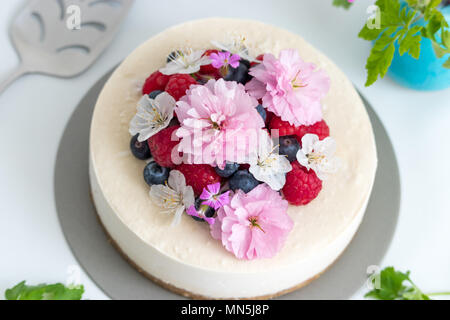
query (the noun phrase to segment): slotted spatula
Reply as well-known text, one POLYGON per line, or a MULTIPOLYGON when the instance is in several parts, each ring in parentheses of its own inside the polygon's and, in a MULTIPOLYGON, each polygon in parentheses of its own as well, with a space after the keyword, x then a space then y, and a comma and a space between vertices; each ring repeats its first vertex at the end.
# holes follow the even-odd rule
POLYGON ((91 66, 111 42, 119 27, 135 0, 30 0, 15 18, 10 27, 10 37, 20 57, 21 63, 9 76, 4 82, 0 83, 0 94, 16 79, 25 74, 32 73, 38 73, 67 78, 79 75, 91 66))

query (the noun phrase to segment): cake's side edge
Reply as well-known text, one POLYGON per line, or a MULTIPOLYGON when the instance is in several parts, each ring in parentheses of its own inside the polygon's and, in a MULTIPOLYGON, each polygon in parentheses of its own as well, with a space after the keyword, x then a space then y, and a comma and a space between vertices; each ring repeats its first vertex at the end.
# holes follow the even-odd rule
POLYGON ((89 164, 89 170, 92 198, 100 222, 112 244, 128 262, 146 277, 165 288, 183 296, 195 299, 268 299, 289 293, 303 287, 319 277, 323 273, 341 256, 355 235, 363 218, 370 195, 367 198, 364 206, 345 233, 328 246, 321 254, 308 261, 302 261, 298 264, 286 267, 286 271, 279 270, 267 273, 247 274, 232 274, 225 275, 228 279, 223 280, 220 273, 195 268, 176 261, 163 255, 155 249, 151 247, 139 238, 121 222, 120 218, 116 216, 99 189, 91 158, 89 164), (260 288, 261 279, 272 279, 272 288, 260 288), (214 292, 214 287, 222 289, 214 292), (177 280, 175 275, 181 275, 177 280), (167 271, 163 275, 161 271, 167 271), (146 254, 139 254, 138 251, 146 254))

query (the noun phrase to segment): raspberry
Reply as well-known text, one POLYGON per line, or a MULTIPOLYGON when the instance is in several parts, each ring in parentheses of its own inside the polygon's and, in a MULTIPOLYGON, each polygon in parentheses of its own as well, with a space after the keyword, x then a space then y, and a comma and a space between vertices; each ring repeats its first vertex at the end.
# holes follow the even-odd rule
POLYGON ((170 78, 170 76, 162 74, 161 72, 157 71, 156 71, 146 79, 144 86, 143 85, 142 91, 143 95, 148 94, 152 92, 157 90, 164 91, 165 87, 167 84, 170 78))
POLYGON ((319 139, 322 140, 330 136, 330 130, 327 124, 324 120, 317 122, 313 125, 309 126, 299 126, 297 127, 289 124, 289 122, 281 120, 281 118, 274 115, 270 122, 270 129, 279 129, 279 137, 283 136, 296 135, 299 142, 301 142, 302 137, 306 134, 314 134, 318 135, 319 139))
MULTIPOLYGON (((265 54, 262 54, 258 56, 257 55, 256 60, 261 61, 263 61, 264 55, 265 54)), ((257 65, 260 63, 254 62, 252 62, 250 66, 252 67, 257 65)))
POLYGON ((168 93, 177 101, 183 96, 185 95, 190 86, 197 83, 193 77, 189 75, 185 74, 176 74, 171 77, 167 84, 164 90, 168 93))
MULTIPOLYGON (((296 133, 297 128, 294 126, 289 124, 289 122, 281 120, 281 118, 277 116, 273 116, 271 121, 270 124, 270 129, 273 130, 279 129, 279 136, 284 136, 295 135, 296 133)), ((272 131, 271 134, 273 134, 272 131)))
MULTIPOLYGON (((150 138, 148 142, 150 150, 155 162, 161 166, 167 168, 173 168, 177 165, 172 161, 172 154, 177 151, 173 149, 178 145, 179 141, 171 141, 174 140, 179 140, 176 137, 174 132, 181 127, 178 125, 176 126, 168 127, 150 138)), ((176 158, 176 153, 174 155, 176 158)))
MULTIPOLYGON (((218 74, 218 69, 217 69, 212 66, 212 64, 208 64, 210 65, 204 65, 200 67, 200 71, 199 73, 203 75, 216 75, 217 72, 218 74)), ((213 53, 218 53, 218 50, 208 50, 202 55, 205 56, 209 56, 213 53)))
POLYGON ((209 165, 205 164, 197 165, 199 164, 182 164, 176 167, 176 169, 183 173, 186 179, 186 184, 192 186, 193 189, 196 196, 198 196, 202 193, 203 189, 207 187, 207 185, 214 184, 221 181, 221 177, 217 174, 214 168, 209 165))
POLYGON ((266 109, 266 115, 267 113, 266 122, 266 126, 269 126, 271 122, 271 121, 275 116, 275 114, 273 112, 269 111, 266 109))
POLYGON ((296 161, 292 163, 293 170, 287 173, 286 179, 286 183, 282 191, 285 198, 291 205, 297 205, 295 206, 305 205, 309 203, 317 197, 320 192, 322 188, 322 181, 318 178, 313 170, 308 170, 296 161))
POLYGON ((322 121, 318 122, 313 125, 309 126, 301 126, 297 128, 297 130, 296 134, 298 138, 299 142, 301 142, 302 137, 306 134, 316 134, 319 138, 321 140, 325 139, 325 138, 330 136, 330 130, 327 124, 323 119, 322 121))

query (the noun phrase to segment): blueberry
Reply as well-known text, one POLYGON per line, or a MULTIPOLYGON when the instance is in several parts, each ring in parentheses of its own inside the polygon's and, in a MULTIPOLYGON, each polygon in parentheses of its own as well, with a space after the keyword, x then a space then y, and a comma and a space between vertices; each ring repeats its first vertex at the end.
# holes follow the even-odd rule
POLYGON ((296 136, 282 136, 284 137, 280 137, 279 141, 280 145, 279 150, 279 154, 284 155, 286 155, 289 161, 292 162, 296 160, 296 156, 298 151, 300 147, 299 143, 295 137, 296 136))
POLYGON ((229 185, 231 190, 235 191, 239 189, 246 193, 248 193, 259 185, 259 181, 255 179, 253 175, 247 170, 240 170, 235 173, 229 180, 229 185))
POLYGON ((249 70, 251 66, 251 65, 250 61, 246 60, 242 58, 241 58, 240 62, 246 65, 249 70))
POLYGON ((258 112, 261 116, 262 117, 264 122, 266 122, 267 117, 267 113, 265 109, 262 105, 258 105, 256 108, 258 112))
POLYGON ((156 90, 152 92, 148 95, 150 99, 155 99, 159 94, 163 93, 163 91, 157 90, 156 90))
POLYGON ((170 169, 159 166, 156 162, 152 161, 153 162, 148 163, 144 170, 143 175, 144 175, 144 179, 149 186, 155 185, 159 185, 163 184, 168 180, 169 176, 169 170, 170 169))
POLYGON ((138 138, 139 134, 137 134, 131 139, 130 146, 132 154, 137 158, 141 160, 146 160, 150 158, 151 154, 150 149, 147 142, 146 141, 142 142, 138 141, 138 138))
POLYGON ((246 64, 245 62, 240 61, 239 66, 236 68, 229 66, 227 75, 224 76, 224 80, 229 81, 235 81, 244 85, 251 80, 252 77, 249 74, 249 68, 246 64))
POLYGON ((239 164, 237 163, 233 163, 227 162, 224 169, 223 170, 218 167, 215 168, 216 173, 221 177, 227 178, 233 175, 239 168, 239 164))
MULTIPOLYGON (((199 198, 197 198, 195 202, 195 207, 197 211, 201 210, 203 211, 205 216, 209 218, 214 216, 215 214, 215 210, 212 208, 208 206, 204 205, 202 205, 203 200, 199 198)), ((195 220, 201 222, 205 221, 201 218, 200 218, 194 216, 190 216, 195 220)))

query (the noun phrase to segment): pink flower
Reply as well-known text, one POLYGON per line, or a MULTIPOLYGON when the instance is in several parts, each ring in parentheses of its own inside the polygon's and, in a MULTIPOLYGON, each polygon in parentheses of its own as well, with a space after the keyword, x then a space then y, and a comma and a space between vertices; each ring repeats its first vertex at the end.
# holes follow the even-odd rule
POLYGON ((211 207, 215 210, 217 210, 222 207, 229 204, 230 200, 229 199, 229 195, 230 191, 228 191, 222 194, 220 194, 220 189, 221 185, 219 181, 219 183, 208 185, 207 188, 204 188, 202 194, 200 195, 200 199, 204 200, 206 200, 201 203, 204 205, 211 207))
POLYGON ((186 211, 186 212, 188 215, 202 219, 208 223, 210 225, 214 225, 215 221, 215 218, 205 216, 204 211, 201 210, 203 209, 197 210, 196 211, 195 205, 191 205, 186 211))
POLYGON ((236 68, 239 66, 240 56, 237 54, 230 55, 232 54, 229 52, 219 52, 217 53, 213 53, 209 56, 212 62, 212 66, 217 69, 224 67, 226 68, 229 65, 234 68, 236 68))
POLYGON ((293 220, 287 215, 288 202, 281 197, 280 194, 272 190, 267 184, 262 184, 246 194, 239 189, 233 197, 230 205, 225 206, 218 211, 215 224, 211 226, 211 235, 216 239, 221 240, 226 250, 230 251, 239 259, 272 258, 282 247, 288 234, 293 229, 293 220))
POLYGON ((307 125, 311 125, 322 120, 322 109, 321 100, 329 90, 330 86, 330 80, 325 71, 321 70, 317 70, 314 64, 303 61, 295 49, 282 50, 278 60, 271 54, 265 54, 263 62, 256 66, 250 69, 250 74, 255 77, 245 86, 250 94, 257 99, 263 99, 263 106, 294 126, 307 125))
POLYGON ((185 162, 197 164, 206 164, 224 166, 226 161, 242 163, 243 158, 247 158, 254 149, 249 147, 249 133, 257 132, 265 126, 264 122, 256 110, 257 100, 246 93, 244 86, 233 81, 219 80, 209 80, 205 85, 192 86, 177 104, 175 111, 182 126, 177 131, 177 136, 181 139, 178 150, 184 153, 185 162))

